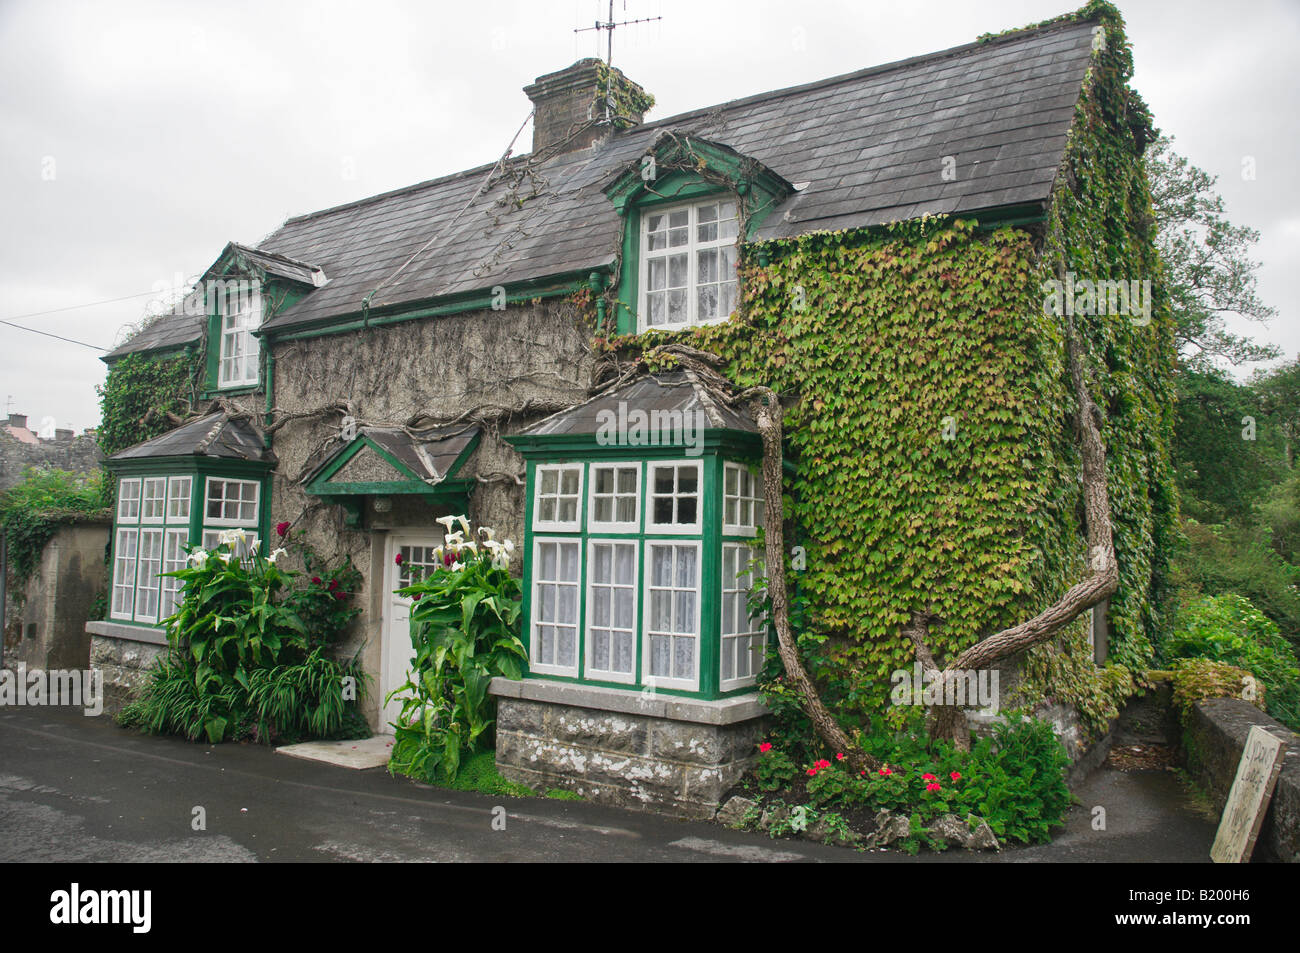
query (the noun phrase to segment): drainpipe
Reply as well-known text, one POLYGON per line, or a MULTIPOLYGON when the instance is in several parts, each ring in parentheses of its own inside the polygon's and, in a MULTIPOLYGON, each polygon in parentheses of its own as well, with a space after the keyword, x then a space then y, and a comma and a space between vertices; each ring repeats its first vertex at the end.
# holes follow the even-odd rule
MULTIPOLYGON (((264 424, 268 429, 272 423, 275 359, 268 349, 266 356, 266 376, 264 424)), ((272 435, 269 430, 264 433, 264 445, 269 450, 272 445, 272 435)))

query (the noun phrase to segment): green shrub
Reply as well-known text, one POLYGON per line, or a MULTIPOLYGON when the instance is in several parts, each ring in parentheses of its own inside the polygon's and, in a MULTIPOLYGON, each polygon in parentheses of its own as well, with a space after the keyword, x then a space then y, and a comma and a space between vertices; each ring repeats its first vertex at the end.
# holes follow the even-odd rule
POLYGON ((118 721, 152 733, 176 733, 195 741, 202 735, 211 743, 248 737, 263 741, 368 734, 356 711, 355 701, 364 693, 367 679, 354 662, 342 665, 327 655, 322 645, 311 645, 304 625, 291 606, 293 575, 276 566, 283 550, 266 556, 255 552, 240 559, 233 550, 245 541, 233 530, 212 553, 192 547, 186 567, 169 574, 183 580, 183 598, 175 614, 164 620, 170 650, 155 666, 139 699, 124 708, 118 721))
MULTIPOLYGON (((867 750, 884 764, 876 773, 853 776, 839 752, 816 760, 801 773, 807 804, 815 817, 885 810, 909 818, 913 832, 899 845, 910 852, 930 842, 924 826, 943 814, 983 818, 1000 840, 1024 843, 1049 841, 1051 827, 1062 823, 1072 800, 1064 777, 1069 761, 1049 722, 1012 715, 994 726, 992 737, 979 740, 968 753, 957 752, 949 742, 930 744, 924 730, 924 715, 918 710, 908 715, 904 728, 892 733, 879 718, 864 739, 867 750)), ((771 768, 785 762, 775 744, 762 752, 755 773, 756 786, 764 793, 777 792, 779 801, 788 801, 795 787, 771 768), (774 787, 771 780, 778 777, 786 783, 774 787)))
POLYGON ((1167 660, 1200 659, 1224 663, 1250 672, 1263 685, 1266 711, 1293 729, 1300 729, 1300 661, 1288 642, 1279 633, 1277 625, 1246 598, 1234 592, 1217 596, 1201 596, 1180 610, 1176 628, 1160 646, 1161 655, 1167 660))

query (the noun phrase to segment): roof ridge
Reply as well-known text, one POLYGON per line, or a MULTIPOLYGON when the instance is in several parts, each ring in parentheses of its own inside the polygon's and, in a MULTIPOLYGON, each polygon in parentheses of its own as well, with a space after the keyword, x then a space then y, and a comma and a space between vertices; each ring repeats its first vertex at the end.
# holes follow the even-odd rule
MULTIPOLYGON (((457 179, 470 177, 493 169, 499 160, 468 169, 379 193, 326 208, 288 218, 264 242, 271 238, 287 225, 294 224, 346 210, 363 206, 396 196, 443 184, 457 179)), ((530 153, 506 159, 505 168, 530 158, 530 153)), ((257 246, 252 249, 267 254, 278 254, 257 246)))

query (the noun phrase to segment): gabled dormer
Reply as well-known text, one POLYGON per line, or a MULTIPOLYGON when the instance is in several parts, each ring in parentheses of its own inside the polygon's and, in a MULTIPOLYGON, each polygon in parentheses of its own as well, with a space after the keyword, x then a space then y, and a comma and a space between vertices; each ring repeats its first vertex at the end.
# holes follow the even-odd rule
POLYGON ((603 189, 624 222, 622 266, 618 286, 616 324, 619 333, 680 329, 727 320, 738 304, 737 269, 740 243, 749 239, 768 213, 796 190, 793 185, 758 161, 724 145, 665 129, 638 160, 622 172, 603 189))
POLYGON ((328 279, 320 268, 280 255, 250 248, 231 242, 203 276, 200 283, 207 320, 206 397, 256 391, 265 382, 264 355, 260 343, 260 328, 270 316, 291 306, 311 291, 324 285, 328 279))

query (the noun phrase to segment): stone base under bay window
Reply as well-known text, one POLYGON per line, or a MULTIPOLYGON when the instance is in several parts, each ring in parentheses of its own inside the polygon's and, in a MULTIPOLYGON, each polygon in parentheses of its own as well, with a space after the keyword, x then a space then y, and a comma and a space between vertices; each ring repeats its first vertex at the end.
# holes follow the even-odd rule
POLYGON ((723 796, 755 761, 767 711, 755 694, 710 701, 537 679, 514 680, 495 678, 489 691, 498 698, 496 765, 502 776, 538 790, 557 788, 571 790, 592 801, 695 818, 711 818, 723 796))

